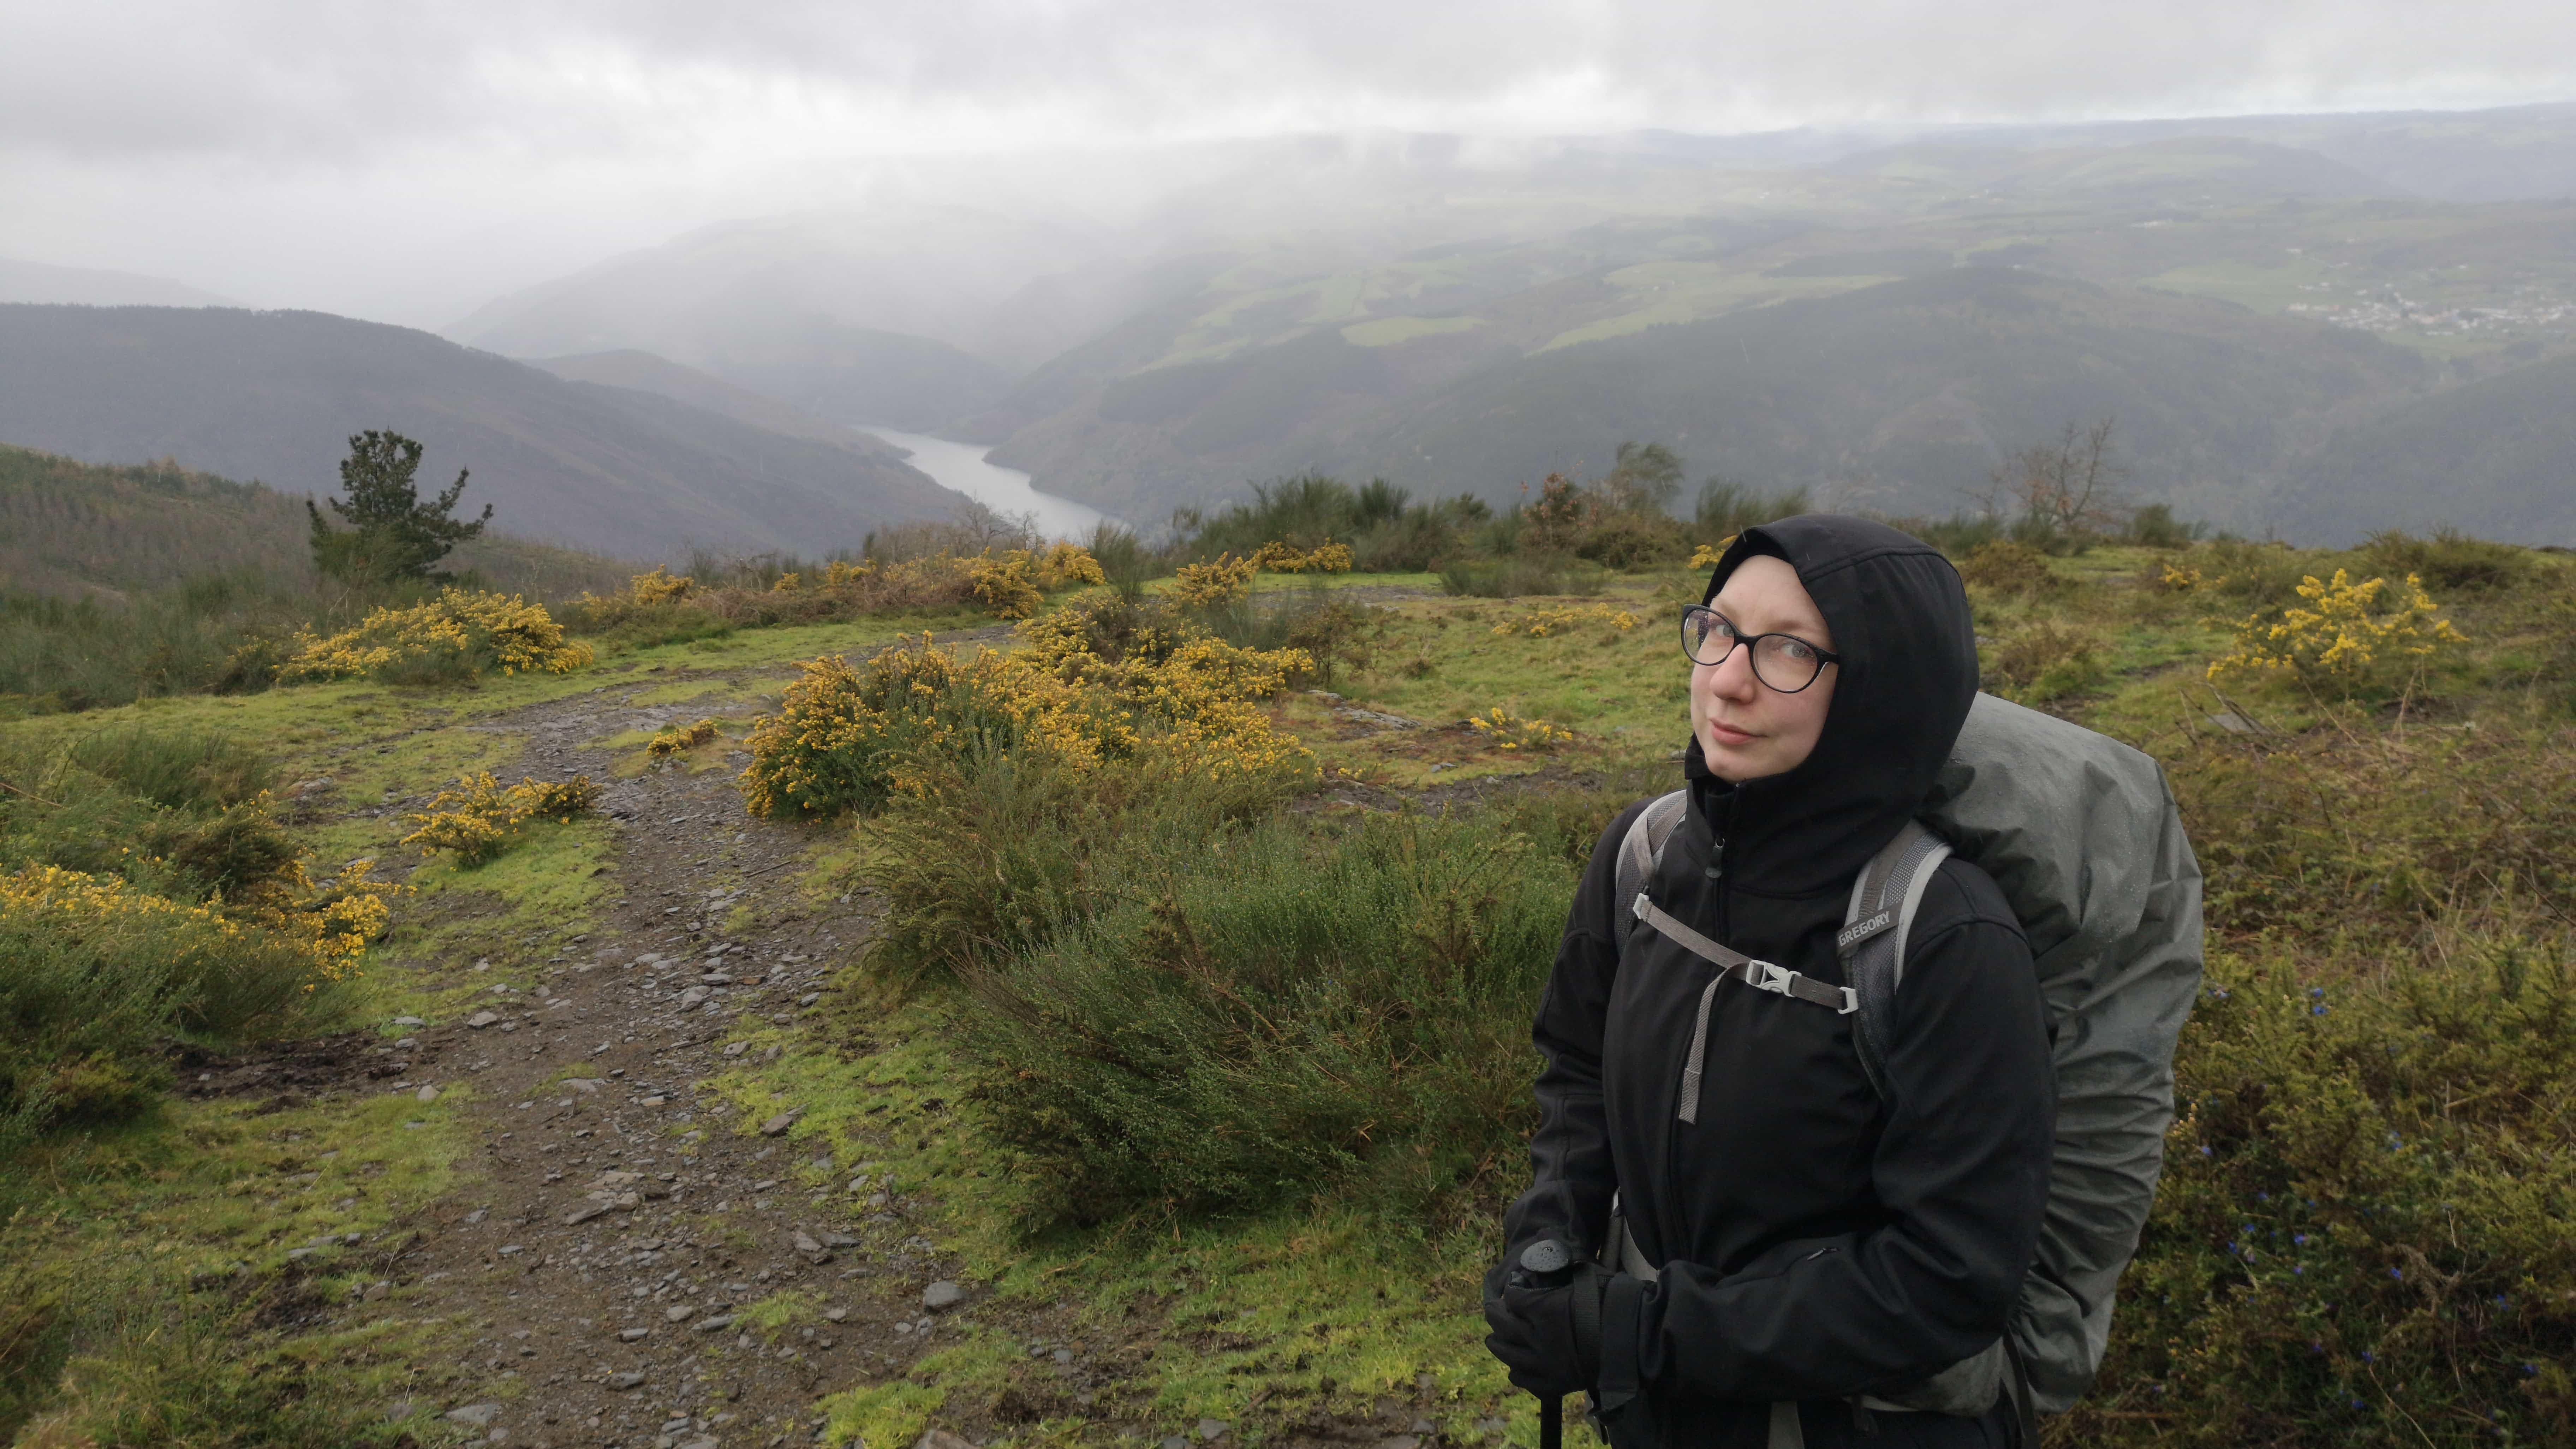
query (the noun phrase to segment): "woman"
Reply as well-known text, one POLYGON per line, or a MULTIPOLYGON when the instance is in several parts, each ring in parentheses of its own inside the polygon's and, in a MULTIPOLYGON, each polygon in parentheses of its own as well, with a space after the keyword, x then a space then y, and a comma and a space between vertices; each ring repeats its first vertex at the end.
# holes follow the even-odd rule
MULTIPOLYGON (((2004 1446, 2015 1415, 2006 1396, 1978 1413, 1901 1412, 1885 1406, 1945 1367, 1993 1351, 2029 1266, 2047 1194, 2055 1106, 2049 1043, 2026 939, 1993 881, 1953 855, 1931 879, 1907 941, 1881 1100, 1855 1054, 1849 1015, 1807 999, 1752 988, 1635 917, 1612 883, 1632 809, 1605 832, 1579 890, 1533 1033, 1543 1057, 1532 1187, 1508 1213, 1506 1259, 1486 1281, 1490 1345, 1520 1386, 1545 1395, 1589 1390, 1617 1446, 2004 1446), (1632 1248, 1608 1241, 1614 1193, 1632 1248), (1552 1273, 1547 1239, 1579 1264, 1552 1273)), ((1832 988, 1845 983, 1835 942, 1858 873, 1921 807, 1967 716, 1977 673, 1971 618, 1956 571, 1930 546, 1867 520, 1813 514, 1747 530, 1717 564, 1701 609, 1685 613, 1693 744, 1685 759, 1689 804, 1646 887, 1653 904, 1704 937, 1832 988)))

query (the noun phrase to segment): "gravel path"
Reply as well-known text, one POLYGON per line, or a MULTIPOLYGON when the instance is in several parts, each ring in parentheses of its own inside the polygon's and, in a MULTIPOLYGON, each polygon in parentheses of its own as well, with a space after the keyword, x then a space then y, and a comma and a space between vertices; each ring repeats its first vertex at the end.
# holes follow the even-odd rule
MULTIPOLYGON (((364 1033, 204 1067, 194 1095, 269 1095, 281 1103, 344 1088, 434 1099, 457 1088, 482 1161, 467 1165, 467 1184, 368 1251, 389 1266, 360 1302, 315 1313, 308 1327, 396 1315, 444 1321, 455 1345, 445 1396, 422 1404, 470 1441, 560 1449, 742 1449, 816 1443, 822 1395, 903 1375, 919 1357, 958 1342, 964 1322, 1007 1332, 1028 1357, 991 1402, 951 1402, 915 1449, 968 1449, 1038 1420, 1090 1419, 1093 1437, 1162 1449, 1225 1449, 1232 1425, 1146 1423, 1146 1360, 1192 1343, 1157 1321, 1086 1325, 1067 1307, 988 1301, 915 1225, 922 1204, 862 1157, 828 1159, 793 1137, 788 1115, 748 1125, 701 1083, 731 1066, 779 1055, 743 1038, 823 1029, 815 1006, 870 925, 864 896, 813 907, 798 887, 806 831, 747 816, 731 768, 612 781, 604 738, 699 717, 704 704, 638 705, 640 693, 680 681, 663 677, 519 710, 472 727, 520 737, 518 769, 548 779, 583 773, 602 781, 617 848, 607 871, 618 892, 592 927, 542 963, 429 962, 443 979, 488 973, 494 985, 390 1047, 364 1033), (784 1326, 756 1332, 743 1310, 792 1289, 802 1304, 784 1326)), ((1429 1380, 1417 1392, 1287 1416, 1270 1440, 1284 1449, 1423 1449, 1435 1443, 1429 1380)), ((685 676, 724 685, 769 676, 766 670, 685 676)), ((798 1049, 849 1055, 867 1043, 812 1040, 798 1049)))
MULTIPOLYGON (((697 1085, 745 1055, 736 1031, 800 1025, 866 925, 856 906, 809 915, 794 886, 804 833, 747 817, 729 769, 693 775, 672 771, 609 784, 604 805, 619 838, 611 875, 620 893, 597 927, 550 961, 483 992, 461 1020, 424 1025, 383 1090, 419 1095, 466 1084, 484 1161, 470 1197, 434 1207, 393 1284, 410 1311, 480 1326, 455 1366, 475 1392, 433 1407, 494 1443, 684 1449, 811 1443, 819 1394, 900 1371, 943 1338, 968 1299, 863 1161, 831 1162, 787 1141, 785 1116, 746 1136, 720 1100, 697 1085), (819 1300, 773 1339, 737 1321, 741 1309, 790 1288, 819 1300), (826 1167, 830 1191, 799 1186, 799 1167, 826 1167)), ((540 705, 483 726, 524 737, 523 769, 540 777, 609 776, 610 758, 591 741, 696 715, 691 706, 636 707, 629 690, 540 705)))

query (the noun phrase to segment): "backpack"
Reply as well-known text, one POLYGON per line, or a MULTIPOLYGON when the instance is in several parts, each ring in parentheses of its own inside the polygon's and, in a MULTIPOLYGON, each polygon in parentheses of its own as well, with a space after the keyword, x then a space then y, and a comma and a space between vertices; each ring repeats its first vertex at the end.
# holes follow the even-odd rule
POLYGON ((2038 1250, 2002 1344, 1874 1407, 1978 1411, 1992 1400, 2007 1357, 2029 1390, 2024 1411, 2063 1412, 2090 1386, 2107 1344, 2115 1286, 2137 1245, 2160 1172, 2164 1135, 2174 1116, 2172 1057, 2201 980, 2201 874, 2160 767, 2144 753, 2057 718, 1980 693, 1918 822, 1912 822, 1859 874, 1837 942, 1850 986, 1836 989, 1724 948, 1666 916, 1643 895, 1665 844, 1687 808, 1685 791, 1659 797, 1634 819, 1618 850, 1615 899, 1630 902, 1638 918, 1751 985, 1852 1014, 1856 1054, 1883 1099, 1888 1093, 1880 1061, 1914 913, 1935 867, 1953 851, 1987 871, 2028 934, 2050 1028, 2058 1092, 2056 1145, 2038 1250))

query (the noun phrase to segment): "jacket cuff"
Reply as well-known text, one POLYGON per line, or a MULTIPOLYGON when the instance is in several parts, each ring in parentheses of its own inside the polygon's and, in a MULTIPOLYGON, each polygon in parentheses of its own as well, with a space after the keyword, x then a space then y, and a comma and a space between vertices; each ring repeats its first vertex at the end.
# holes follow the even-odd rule
POLYGON ((1604 1275, 1600 1317, 1596 1402, 1602 1418, 1609 1419, 1634 1400, 1640 1391, 1638 1339, 1645 1282, 1623 1272, 1604 1275))

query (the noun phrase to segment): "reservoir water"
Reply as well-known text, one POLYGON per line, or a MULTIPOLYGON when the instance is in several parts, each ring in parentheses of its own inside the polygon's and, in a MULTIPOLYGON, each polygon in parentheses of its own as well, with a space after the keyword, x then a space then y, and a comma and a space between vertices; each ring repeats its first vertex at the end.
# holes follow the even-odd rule
POLYGON ((941 484, 1006 515, 1034 514, 1038 531, 1048 538, 1088 541, 1096 524, 1113 519, 1085 505, 1036 490, 1029 474, 986 462, 989 446, 903 432, 881 426, 859 425, 857 429, 911 452, 908 463, 941 484))

